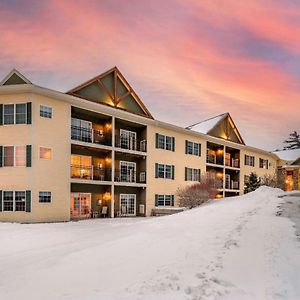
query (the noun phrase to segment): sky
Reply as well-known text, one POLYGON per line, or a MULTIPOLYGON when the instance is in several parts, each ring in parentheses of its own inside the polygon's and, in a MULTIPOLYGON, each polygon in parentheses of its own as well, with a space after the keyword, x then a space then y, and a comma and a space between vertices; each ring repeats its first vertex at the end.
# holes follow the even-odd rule
POLYGON ((16 68, 35 84, 65 92, 116 65, 156 119, 184 127, 228 111, 233 118, 246 144, 268 150, 274 150, 283 146, 282 141, 294 130, 300 131, 300 1, 286 0, 251 0, 218 0, 100 0, 74 0, 34 1, 0 0, 0 78, 4 77, 12 68, 16 68))

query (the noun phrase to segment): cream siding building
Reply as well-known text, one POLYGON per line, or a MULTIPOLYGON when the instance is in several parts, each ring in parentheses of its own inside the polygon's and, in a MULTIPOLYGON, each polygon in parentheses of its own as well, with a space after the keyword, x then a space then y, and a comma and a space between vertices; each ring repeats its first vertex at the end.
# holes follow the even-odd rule
POLYGON ((178 207, 176 190, 180 187, 199 180, 201 175, 208 173, 221 179, 219 187, 219 197, 243 194, 245 177, 254 171, 260 176, 276 173, 279 158, 276 154, 246 146, 233 121, 228 113, 187 128, 183 128, 155 120, 117 68, 113 68, 65 94, 34 85, 15 69, 1 82, 0 91, 0 221, 27 222, 42 222, 65 221, 72 219, 96 217, 149 216, 158 208, 163 207, 167 208, 178 207))

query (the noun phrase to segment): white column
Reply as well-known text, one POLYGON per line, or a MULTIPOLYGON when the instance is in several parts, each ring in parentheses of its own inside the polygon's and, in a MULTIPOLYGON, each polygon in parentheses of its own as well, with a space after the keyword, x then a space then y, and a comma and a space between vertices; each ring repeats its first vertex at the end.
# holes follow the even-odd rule
POLYGON ((112 170, 111 171, 112 180, 111 193, 111 218, 114 218, 114 195, 115 197, 114 188, 115 168, 115 118, 113 115, 112 120, 112 151, 111 166, 112 170))

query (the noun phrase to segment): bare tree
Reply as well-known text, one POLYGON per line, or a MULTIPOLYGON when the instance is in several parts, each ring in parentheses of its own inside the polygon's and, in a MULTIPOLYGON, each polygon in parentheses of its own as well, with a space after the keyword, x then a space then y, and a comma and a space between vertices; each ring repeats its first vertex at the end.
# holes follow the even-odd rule
POLYGON ((261 178, 261 185, 263 185, 275 188, 283 188, 284 186, 284 178, 283 176, 279 176, 282 174, 279 174, 280 170, 279 169, 278 173, 274 172, 275 173, 270 174, 266 174, 262 177, 261 178))
POLYGON ((215 198, 218 193, 217 186, 219 185, 216 179, 210 176, 206 175, 201 177, 201 181, 199 183, 195 183, 191 185, 181 188, 177 189, 177 195, 179 199, 179 206, 189 208, 193 208, 199 206, 204 203, 211 199, 215 198))

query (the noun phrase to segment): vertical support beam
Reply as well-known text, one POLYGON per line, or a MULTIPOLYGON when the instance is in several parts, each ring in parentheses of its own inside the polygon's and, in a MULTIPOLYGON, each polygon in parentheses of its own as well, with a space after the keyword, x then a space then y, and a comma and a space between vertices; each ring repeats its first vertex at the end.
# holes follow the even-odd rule
POLYGON ((114 206, 115 192, 114 188, 115 172, 115 118, 116 117, 112 116, 112 151, 111 166, 112 170, 111 171, 112 178, 111 195, 111 218, 114 218, 114 206))
POLYGON ((114 70, 114 100, 116 106, 117 104, 117 72, 118 71, 114 70))
POLYGON ((223 149, 223 197, 225 197, 225 177, 226 173, 225 171, 226 161, 225 163, 226 155, 226 146, 224 146, 223 149))

